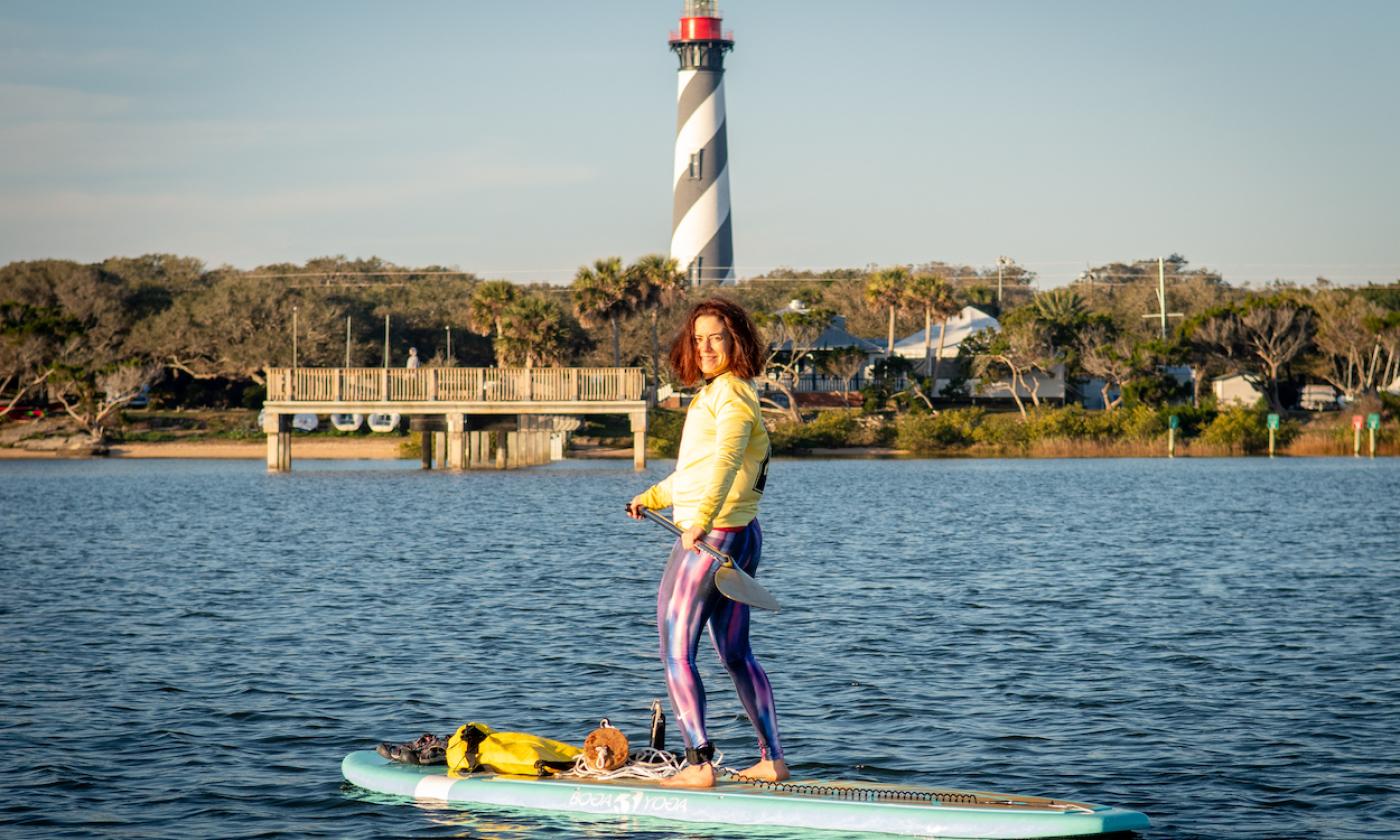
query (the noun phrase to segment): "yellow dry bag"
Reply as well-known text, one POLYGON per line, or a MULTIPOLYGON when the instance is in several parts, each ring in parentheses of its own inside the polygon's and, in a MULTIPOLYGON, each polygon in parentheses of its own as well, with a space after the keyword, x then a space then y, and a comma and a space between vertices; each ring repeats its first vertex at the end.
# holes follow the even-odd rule
POLYGON ((502 774, 540 776, 555 774, 573 768, 575 757, 581 754, 581 749, 568 744, 526 733, 512 732, 498 732, 481 723, 471 722, 459 728, 449 741, 446 751, 446 757, 451 775, 459 775, 483 770, 502 774))

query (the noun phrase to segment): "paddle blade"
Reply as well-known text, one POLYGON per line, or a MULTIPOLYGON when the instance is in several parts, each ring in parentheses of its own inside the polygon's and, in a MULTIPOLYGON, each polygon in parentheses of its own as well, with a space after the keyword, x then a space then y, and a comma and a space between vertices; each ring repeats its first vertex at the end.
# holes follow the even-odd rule
POLYGON ((775 612, 780 612, 780 604, 767 590, 754 579, 736 566, 725 563, 715 573, 716 586, 722 594, 734 601, 758 608, 775 612))

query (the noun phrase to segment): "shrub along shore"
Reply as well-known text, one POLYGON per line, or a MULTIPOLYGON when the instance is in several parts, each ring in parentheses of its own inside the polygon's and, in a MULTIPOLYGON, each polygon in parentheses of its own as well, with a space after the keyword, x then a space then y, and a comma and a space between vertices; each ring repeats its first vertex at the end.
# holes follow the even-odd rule
MULTIPOLYGON (((1063 407, 1042 406, 1030 410, 1024 422, 1017 412, 997 412, 978 407, 929 412, 911 411, 893 415, 835 409, 822 411, 806 422, 770 421, 769 430, 776 455, 878 454, 923 457, 1154 457, 1167 455, 1171 415, 1177 415, 1176 456, 1239 456, 1268 454, 1267 410, 1239 407, 1222 409, 1173 406, 1158 408, 1140 405, 1109 411, 1091 411, 1072 405, 1063 407)), ((1350 413, 1285 417, 1275 435, 1275 452, 1281 455, 1352 455, 1354 442, 1350 413)), ((651 451, 654 456, 673 457, 678 446, 682 412, 653 411, 650 426, 651 451)), ((1400 455, 1400 437, 1392 424, 1385 424, 1377 434, 1377 455, 1400 455)), ((1362 431, 1362 454, 1369 454, 1367 432, 1362 431)))
MULTIPOLYGON (((767 420, 774 451, 778 456, 901 457, 1166 457, 1170 415, 1178 417, 1175 454, 1179 457, 1263 456, 1268 450, 1267 410, 1237 407, 1223 409, 1138 405, 1105 412, 1072 406, 1031 408, 1025 421, 1014 411, 990 411, 981 407, 895 413, 826 409, 800 424, 773 416, 767 420)), ((142 457, 208 457, 210 444, 224 445, 219 457, 233 457, 237 445, 247 446, 248 457, 262 457, 264 440, 252 410, 207 410, 191 411, 129 411, 112 431, 112 454, 142 457)), ((1276 454, 1288 456, 1351 456, 1355 441, 1350 412, 1285 416, 1276 435, 1276 454)), ((68 454, 87 438, 77 426, 60 415, 40 420, 10 419, 0 423, 0 455, 68 454)), ((389 435, 338 431, 327 426, 297 439, 324 445, 316 457, 418 457, 415 437, 401 430, 389 435)), ((609 456, 632 446, 624 417, 590 417, 573 441, 573 457, 609 456)), ((675 457, 685 412, 655 408, 649 414, 649 456, 657 458, 675 457)), ((1400 436, 1393 423, 1384 423, 1377 434, 1376 455, 1400 456, 1400 436)), ((1369 454, 1368 432, 1362 430, 1361 454, 1369 454)))

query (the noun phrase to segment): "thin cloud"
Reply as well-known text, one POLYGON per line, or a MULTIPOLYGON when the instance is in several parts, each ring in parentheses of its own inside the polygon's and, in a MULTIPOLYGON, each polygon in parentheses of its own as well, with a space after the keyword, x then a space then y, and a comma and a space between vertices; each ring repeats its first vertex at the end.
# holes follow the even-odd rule
POLYGON ((9 125, 55 120, 88 119, 102 119, 122 114, 130 108, 131 101, 128 97, 90 92, 75 88, 47 85, 31 85, 0 82, 0 120, 9 125))
POLYGON ((90 49, 65 49, 29 46, 36 41, 54 39, 54 33, 40 30, 34 27, 0 21, 0 72, 50 75, 78 71, 95 71, 110 73, 132 70, 160 69, 170 71, 186 69, 194 65, 193 60, 185 56, 158 54, 149 50, 120 47, 105 47, 90 49))
POLYGON ((444 200, 502 188, 549 187, 593 181, 599 176, 595 168, 583 166, 541 166, 511 161, 497 161, 481 155, 450 155, 418 162, 411 170, 366 177, 330 186, 300 186, 237 194, 208 190, 143 192, 48 189, 8 192, 0 202, 0 220, 10 223, 47 224, 77 224, 116 218, 141 217, 157 225, 163 219, 198 217, 230 221, 304 216, 310 214, 340 214, 400 208, 427 201, 444 200))
POLYGON ((334 142, 335 138, 364 128, 353 124, 252 120, 169 120, 150 122, 121 119, 103 120, 90 116, 86 118, 57 118, 20 122, 0 118, 0 148, 6 151, 0 162, 0 180, 7 176, 45 176, 62 182, 76 175, 128 175, 151 171, 163 173, 200 166, 213 170, 225 165, 234 152, 282 147, 284 151, 334 142))

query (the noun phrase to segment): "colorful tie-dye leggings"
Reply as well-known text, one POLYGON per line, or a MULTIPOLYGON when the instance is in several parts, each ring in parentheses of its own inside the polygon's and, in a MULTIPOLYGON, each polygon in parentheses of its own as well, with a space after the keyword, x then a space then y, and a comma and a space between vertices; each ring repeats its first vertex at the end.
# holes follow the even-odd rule
MULTIPOLYGON (((713 571, 719 562, 697 551, 686 552, 678 538, 671 552, 658 593, 657 612, 661 655, 664 664, 671 703, 687 747, 699 749, 708 743, 705 726, 706 696, 695 660, 701 631, 708 621, 712 641, 735 685, 741 701, 756 730, 762 759, 782 759, 772 688, 766 673, 756 660, 749 644, 750 607, 724 597, 714 586, 713 571)), ((737 530, 712 530, 704 541, 733 557, 737 565, 750 575, 755 575, 761 554, 762 532, 757 519, 737 530)))

